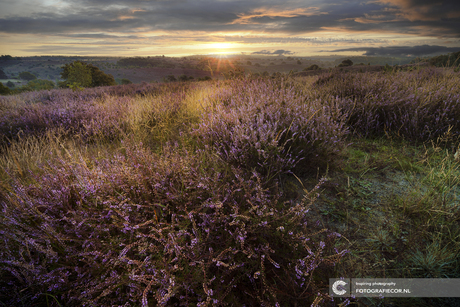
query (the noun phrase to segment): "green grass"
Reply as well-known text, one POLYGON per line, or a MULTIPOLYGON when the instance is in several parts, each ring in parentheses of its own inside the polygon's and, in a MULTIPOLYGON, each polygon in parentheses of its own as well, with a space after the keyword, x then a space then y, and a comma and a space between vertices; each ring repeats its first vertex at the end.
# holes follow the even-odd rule
MULTIPOLYGON (((328 183, 321 192, 321 196, 317 204, 316 213, 326 227, 331 228, 342 234, 343 238, 340 247, 346 247, 352 251, 336 268, 338 276, 348 276, 354 278, 382 277, 405 278, 460 278, 460 197, 459 183, 460 177, 459 162, 455 161, 451 145, 432 142, 427 144, 415 145, 404 141, 382 138, 371 140, 355 139, 335 168, 328 172, 328 183)), ((406 300, 408 304, 427 306, 423 300, 406 300)), ((388 299, 383 302, 399 304, 405 300, 388 299)), ((379 305, 383 301, 363 299, 372 305, 379 305)))

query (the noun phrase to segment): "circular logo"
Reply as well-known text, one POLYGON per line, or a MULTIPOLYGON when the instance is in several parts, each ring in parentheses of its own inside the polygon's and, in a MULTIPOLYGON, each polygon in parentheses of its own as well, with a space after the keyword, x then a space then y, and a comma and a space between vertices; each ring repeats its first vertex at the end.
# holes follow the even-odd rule
POLYGON ((343 289, 343 285, 344 287, 347 283, 345 281, 341 280, 336 280, 332 286, 332 291, 337 295, 344 295, 346 292, 347 291, 343 289), (339 286, 341 286, 341 289, 338 289, 339 286))

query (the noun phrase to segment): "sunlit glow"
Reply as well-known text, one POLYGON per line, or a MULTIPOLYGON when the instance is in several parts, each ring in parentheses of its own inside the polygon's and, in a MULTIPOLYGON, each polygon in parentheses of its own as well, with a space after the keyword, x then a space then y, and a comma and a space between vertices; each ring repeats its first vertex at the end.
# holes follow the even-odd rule
POLYGON ((212 49, 222 49, 220 50, 228 49, 233 47, 233 45, 232 43, 222 42, 219 42, 215 43, 207 44, 206 47, 212 49))

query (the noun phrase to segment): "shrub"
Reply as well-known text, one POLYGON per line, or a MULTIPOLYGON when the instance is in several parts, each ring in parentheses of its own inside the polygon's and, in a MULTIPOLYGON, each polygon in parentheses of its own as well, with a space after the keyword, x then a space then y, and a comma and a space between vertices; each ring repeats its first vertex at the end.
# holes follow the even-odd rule
POLYGON ((32 80, 36 79, 37 77, 31 73, 29 72, 23 72, 19 73, 19 78, 25 80, 29 81, 32 80))
POLYGON ((155 97, 166 91, 164 108, 177 108, 184 91, 183 86, 176 88, 170 86, 166 87, 146 83, 142 84, 120 85, 111 87, 87 89, 76 92, 66 89, 22 93, 16 98, 11 97, 12 100, 20 100, 20 104, 15 101, 11 102, 5 97, 0 100, 0 106, 12 105, 2 110, 0 117, 0 134, 10 138, 17 138, 19 132, 23 136, 41 134, 45 131, 58 129, 63 131, 70 136, 77 134, 87 141, 100 138, 113 140, 119 137, 122 131, 129 131, 128 119, 136 109, 138 96, 155 97))
POLYGON ((95 67, 90 64, 89 65, 91 72, 92 80, 91 87, 106 86, 112 86, 117 84, 113 76, 109 74, 107 74, 95 67))
POLYGON ((272 178, 278 174, 294 170, 301 160, 298 171, 309 167, 318 155, 323 159, 331 158, 333 154, 341 151, 344 147, 343 138, 347 131, 344 125, 343 118, 339 116, 340 111, 336 106, 337 102, 333 98, 329 101, 315 100, 310 100, 296 92, 294 88, 284 84, 282 80, 272 80, 236 81, 230 85, 235 95, 223 102, 216 105, 215 109, 203 114, 202 120, 195 133, 201 142, 215 148, 222 159, 230 164, 250 170, 254 169, 266 178, 272 178))
POLYGON ((8 77, 1 68, 0 70, 0 79, 8 79, 8 77))
POLYGON ((2 95, 6 95, 11 93, 11 91, 8 87, 3 85, 4 84, 0 82, 0 94, 2 95))
POLYGON ((121 80, 121 84, 132 84, 133 82, 128 79, 124 78, 122 79, 121 80))
POLYGON ((208 81, 213 79, 209 76, 205 76, 201 78, 196 79, 199 81, 208 81))
POLYGON ((304 71, 315 70, 319 70, 320 68, 318 65, 314 64, 304 69, 304 71))
POLYGON ((49 90, 54 88, 55 86, 54 82, 47 80, 36 79, 36 80, 29 81, 27 84, 27 87, 31 88, 33 90, 49 90))
POLYGON ((444 75, 434 69, 427 68, 414 72, 402 72, 389 75, 383 72, 375 74, 328 74, 320 76, 314 83, 316 88, 324 95, 341 98, 340 107, 347 118, 347 122, 351 130, 359 136, 384 136, 388 134, 395 135, 413 141, 423 141, 436 138, 447 132, 450 126, 454 133, 460 134, 460 92, 457 85, 458 77, 451 75, 444 75))
POLYGON ((178 77, 178 81, 185 82, 189 80, 189 77, 187 75, 183 74, 178 77))
POLYGON ((332 244, 337 235, 317 228, 308 218, 308 207, 314 200, 320 184, 300 203, 282 203, 276 190, 268 191, 261 186, 258 174, 249 175, 234 167, 229 174, 212 155, 202 156, 190 154, 175 147, 166 147, 161 156, 153 154, 142 146, 124 143, 125 150, 103 159, 92 159, 67 151, 66 158, 60 157, 51 160, 37 173, 31 173, 34 183, 28 184, 15 180, 11 183, 10 192, 1 195, 0 230, 2 234, 0 253, 0 297, 5 304, 16 305, 25 297, 33 304, 45 303, 45 295, 51 295, 66 306, 143 306, 160 305, 203 306, 210 303, 235 305, 302 304, 329 299, 317 285, 323 278, 321 272, 330 265, 337 263, 347 251, 332 251, 332 244))
POLYGON ((338 67, 345 67, 352 66, 353 64, 353 62, 349 59, 345 59, 347 60, 343 60, 341 64, 338 65, 338 67))
POLYGON ((173 75, 168 75, 168 76, 164 78, 164 82, 176 82, 177 80, 175 76, 173 75))

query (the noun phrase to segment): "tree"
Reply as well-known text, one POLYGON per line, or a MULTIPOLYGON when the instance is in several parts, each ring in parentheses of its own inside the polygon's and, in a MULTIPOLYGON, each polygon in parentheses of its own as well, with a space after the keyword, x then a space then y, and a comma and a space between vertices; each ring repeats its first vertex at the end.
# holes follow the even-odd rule
POLYGON ((11 90, 7 87, 3 85, 4 84, 0 82, 0 94, 2 95, 6 95, 11 93, 11 90))
POLYGON ((61 77, 67 81, 61 83, 61 87, 87 87, 91 86, 92 80, 91 69, 84 63, 76 61, 70 64, 66 64, 63 68, 63 72, 61 72, 61 77))
POLYGON ((304 71, 315 70, 319 70, 320 68, 318 65, 314 64, 304 69, 304 71))
POLYGON ((92 74, 92 82, 91 87, 104 86, 110 86, 115 85, 117 84, 113 76, 109 74, 106 74, 102 71, 98 69, 98 68, 91 65, 93 67, 90 67, 92 74))
POLYGON ((29 81, 32 80, 36 79, 37 77, 31 73, 29 72, 22 72, 19 74, 19 78, 25 80, 29 81))
POLYGON ((60 87, 67 87, 75 83, 75 85, 82 87, 86 87, 107 86, 116 85, 116 82, 113 76, 109 74, 106 74, 97 67, 80 61, 74 61, 74 62, 66 64, 62 67, 61 78, 66 81, 60 83, 60 87))
POLYGON ((338 65, 338 67, 345 67, 352 66, 353 64, 353 62, 349 59, 345 59, 347 60, 343 60, 341 64, 338 65))
POLYGON ((8 81, 6 85, 10 88, 14 88, 15 86, 15 85, 12 81, 8 81))

